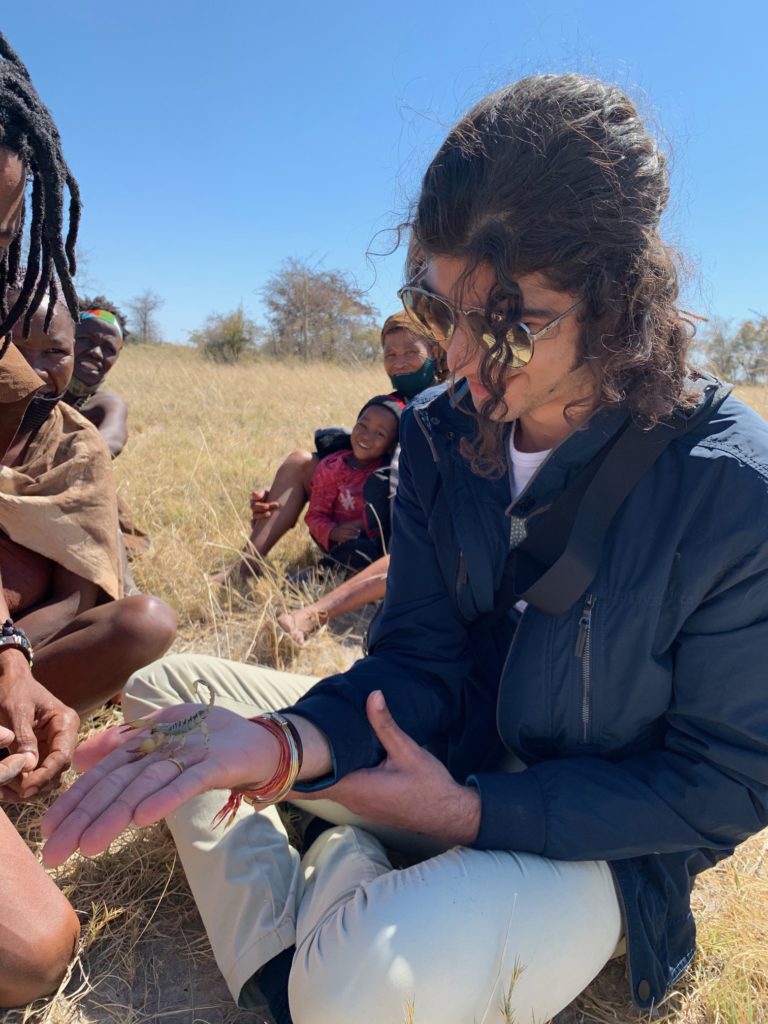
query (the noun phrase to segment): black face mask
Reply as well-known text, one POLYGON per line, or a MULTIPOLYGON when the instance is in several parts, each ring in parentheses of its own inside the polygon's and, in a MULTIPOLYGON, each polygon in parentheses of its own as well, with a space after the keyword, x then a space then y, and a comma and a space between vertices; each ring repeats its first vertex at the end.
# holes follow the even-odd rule
POLYGON ((27 407, 18 431, 19 434, 28 434, 40 427, 46 421, 62 398, 62 395, 46 396, 37 394, 32 399, 27 407))
POLYGON ((435 382, 436 363, 432 357, 428 357, 418 370, 405 374, 390 375, 390 379, 394 388, 404 395, 407 399, 412 399, 422 391, 435 382))

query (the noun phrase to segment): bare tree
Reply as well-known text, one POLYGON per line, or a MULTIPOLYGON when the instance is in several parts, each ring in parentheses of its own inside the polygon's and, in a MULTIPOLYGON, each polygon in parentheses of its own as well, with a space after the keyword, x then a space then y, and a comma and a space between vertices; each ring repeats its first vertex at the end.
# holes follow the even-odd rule
POLYGON ((697 349, 711 369, 723 379, 738 383, 761 384, 768 380, 768 316, 756 312, 754 319, 744 321, 734 330, 728 321, 717 320, 712 323, 708 330, 698 342, 697 349))
POLYGON ((132 341, 148 343, 157 343, 162 341, 162 335, 155 314, 164 305, 164 300, 151 289, 147 289, 126 303, 130 312, 130 315, 132 341))
POLYGON ((79 244, 76 247, 76 258, 77 270, 74 280, 75 290, 81 299, 85 294, 100 291, 102 287, 97 280, 91 275, 91 250, 87 250, 79 244))
POLYGON ((363 293, 343 271, 321 271, 300 260, 290 259, 271 277, 262 291, 269 327, 270 346, 275 354, 282 357, 296 356, 304 360, 316 358, 337 361, 375 358, 378 342, 376 323, 377 310, 366 301, 363 293))

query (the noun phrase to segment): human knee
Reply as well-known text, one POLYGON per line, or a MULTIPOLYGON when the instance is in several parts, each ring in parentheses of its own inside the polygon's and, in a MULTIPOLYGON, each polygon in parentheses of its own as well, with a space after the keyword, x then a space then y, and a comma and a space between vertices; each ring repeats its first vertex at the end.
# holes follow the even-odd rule
POLYGON ((163 600, 152 595, 143 594, 124 598, 116 603, 115 614, 116 626, 120 639, 134 650, 140 650, 148 662, 161 656, 172 643, 176 633, 177 619, 175 611, 163 600))
POLYGON ((0 958, 0 1007, 20 1006, 53 992, 62 981, 75 954, 80 934, 79 922, 70 904, 59 894, 59 899, 46 906, 45 915, 35 920, 25 920, 19 935, 14 935, 12 947, 3 948, 0 958))
POLYGON ((314 456, 311 452, 305 449, 296 449, 287 456, 282 465, 284 467, 290 466, 297 469, 302 469, 309 465, 312 461, 314 456))
POLYGON ((189 672, 190 655, 173 654, 161 657, 138 670, 131 675, 124 688, 122 704, 124 712, 129 719, 137 717, 151 709, 168 706, 195 699, 192 695, 186 696, 191 679, 196 677, 189 672))
POLYGON ((382 992, 377 982, 378 977, 355 965, 354 957, 348 953, 342 974, 318 965, 313 971, 305 972, 294 967, 289 984, 289 1001, 293 1024, 359 1024, 364 1021, 368 1024, 388 1024, 392 1021, 407 1020, 408 997, 397 1001, 402 1004, 392 1013, 391 993, 382 992))

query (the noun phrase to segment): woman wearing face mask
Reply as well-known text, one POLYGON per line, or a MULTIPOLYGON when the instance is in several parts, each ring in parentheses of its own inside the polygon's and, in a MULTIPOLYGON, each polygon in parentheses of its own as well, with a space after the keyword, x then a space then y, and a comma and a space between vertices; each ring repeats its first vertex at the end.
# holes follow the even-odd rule
MULTIPOLYGON (((215 582, 224 584, 237 572, 243 580, 259 574, 264 558, 283 535, 295 526, 310 495, 313 475, 321 458, 333 451, 335 446, 323 452, 298 449, 291 453, 280 466, 270 488, 253 490, 251 497, 252 528, 249 541, 239 561, 214 577, 215 582)), ((402 311, 389 316, 382 327, 381 339, 384 368, 394 388, 393 396, 406 402, 445 377, 444 359, 436 347, 413 331, 413 325, 402 311)), ((346 445, 346 431, 333 429, 332 436, 336 444, 346 445)), ((390 480, 396 481, 396 458, 390 480)), ((380 575, 380 566, 374 575, 380 575)))

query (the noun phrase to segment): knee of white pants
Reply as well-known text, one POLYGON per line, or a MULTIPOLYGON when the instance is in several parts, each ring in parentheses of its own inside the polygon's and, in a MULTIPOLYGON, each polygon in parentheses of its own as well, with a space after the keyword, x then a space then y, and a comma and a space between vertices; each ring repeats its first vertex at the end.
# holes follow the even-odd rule
POLYGON ((159 708, 180 703, 180 697, 174 684, 181 676, 180 669, 188 660, 188 655, 168 655, 145 666, 132 675, 124 688, 122 704, 125 715, 128 720, 138 717, 152 707, 159 708))
POLYGON ((294 1024, 399 1024, 408 1020, 411 1006, 418 1024, 468 1024, 473 1020, 496 1024, 506 1019, 501 1007, 504 998, 511 1000, 516 1021, 549 1020, 589 982, 611 955, 621 930, 620 912, 608 867, 600 864, 566 864, 526 855, 459 848, 402 871, 391 871, 363 883, 315 928, 306 942, 299 942, 288 988, 294 1024))

